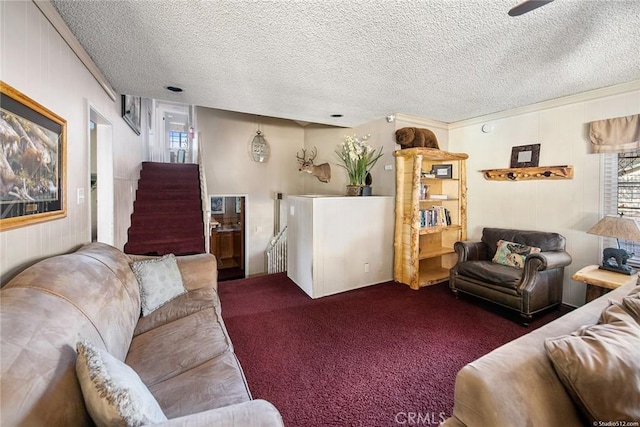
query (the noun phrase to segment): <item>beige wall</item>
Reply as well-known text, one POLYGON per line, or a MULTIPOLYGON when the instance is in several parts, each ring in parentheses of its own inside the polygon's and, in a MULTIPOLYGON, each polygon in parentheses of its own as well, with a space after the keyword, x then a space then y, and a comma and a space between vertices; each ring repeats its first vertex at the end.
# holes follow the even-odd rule
POLYGON ((2 42, 0 46, 0 79, 67 120, 67 218, 0 232, 0 279, 3 284, 24 267, 42 258, 70 251, 90 239, 89 133, 88 128, 90 104, 112 124, 114 169, 115 209, 115 244, 122 249, 125 242, 133 196, 131 190, 135 190, 138 176, 138 169, 143 155, 140 140, 120 117, 120 102, 111 100, 35 5, 31 1, 9 2, 1 1, 0 6, 0 29, 2 42), (77 189, 84 189, 85 199, 79 205, 76 200, 77 189))
POLYGON ((585 232, 599 220, 601 210, 600 155, 589 154, 588 121, 640 113, 640 91, 636 90, 628 93, 540 109, 510 116, 506 113, 500 119, 485 118, 451 125, 449 136, 449 150, 469 153, 468 168, 468 234, 470 239, 480 239, 482 227, 489 226, 541 230, 559 232, 567 238, 567 249, 574 261, 565 271, 564 302, 574 305, 584 304, 585 285, 572 280, 571 275, 586 265, 599 263, 601 254, 599 238, 585 232), (539 166, 574 165, 574 179, 568 180, 506 182, 485 180, 479 170, 509 167, 512 146, 541 143, 539 166), (485 122, 493 125, 493 132, 483 133, 481 127, 485 122))
POLYGON ((371 172, 373 180, 372 186, 374 195, 395 195, 395 159, 392 152, 400 148, 395 142, 395 130, 404 127, 427 127, 433 130, 437 137, 442 150, 447 150, 448 142, 448 124, 397 113, 395 121, 389 122, 384 117, 354 128, 342 128, 314 125, 305 128, 305 138, 304 145, 307 150, 317 147, 318 155, 315 163, 329 162, 332 170, 332 178, 330 183, 326 184, 309 175, 304 177, 304 193, 309 194, 324 194, 341 195, 345 194, 345 188, 348 183, 348 177, 344 168, 340 167, 338 158, 335 152, 343 141, 345 136, 355 134, 361 137, 370 134, 369 143, 376 150, 383 146, 383 155, 378 161, 371 172), (390 169, 385 170, 385 166, 390 166, 390 169))
MULTIPOLYGON (((304 129, 294 122, 286 120, 265 118, 244 114, 199 107, 197 111, 198 129, 207 183, 208 194, 247 194, 247 255, 249 263, 248 275, 253 275, 265 272, 264 252, 273 234, 274 214, 274 194, 281 191, 284 195, 299 194, 303 191, 303 176, 298 170, 295 153, 303 147, 304 139, 304 129), (259 124, 261 131, 270 145, 271 155, 266 163, 254 163, 249 156, 248 145, 255 135, 259 124)), ((281 209, 281 228, 286 224, 286 207, 283 202, 281 209)))

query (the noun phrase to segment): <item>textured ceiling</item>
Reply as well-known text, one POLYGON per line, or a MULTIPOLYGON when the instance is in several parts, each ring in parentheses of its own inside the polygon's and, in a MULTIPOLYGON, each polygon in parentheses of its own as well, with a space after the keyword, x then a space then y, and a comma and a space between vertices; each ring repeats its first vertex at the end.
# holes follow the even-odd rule
POLYGON ((508 17, 507 11, 521 0, 433 0, 411 1, 373 0, 315 0, 265 1, 261 0, 183 1, 78 1, 52 0, 53 5, 117 92, 253 114, 341 126, 354 126, 398 112, 446 122, 458 121, 603 87, 640 80, 640 0, 558 0, 517 18, 508 17), (168 85, 183 87, 183 94, 173 94, 164 89, 168 85), (343 118, 331 118, 331 114, 344 114, 343 118))

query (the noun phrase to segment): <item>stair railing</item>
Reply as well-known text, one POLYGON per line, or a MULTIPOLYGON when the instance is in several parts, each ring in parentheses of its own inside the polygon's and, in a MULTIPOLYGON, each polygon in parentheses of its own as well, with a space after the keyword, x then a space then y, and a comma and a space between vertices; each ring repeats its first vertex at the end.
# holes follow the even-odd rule
POLYGON ((199 173, 202 210, 204 229, 203 231, 205 239, 205 252, 210 252, 210 216, 210 203, 207 190, 206 177, 202 160, 203 156, 202 154, 203 146, 200 133, 198 136, 198 140, 197 161, 199 173))
POLYGON ((285 226, 278 234, 271 239, 265 252, 267 268, 267 273, 270 274, 282 272, 286 271, 287 267, 287 234, 286 236, 287 226, 285 226))

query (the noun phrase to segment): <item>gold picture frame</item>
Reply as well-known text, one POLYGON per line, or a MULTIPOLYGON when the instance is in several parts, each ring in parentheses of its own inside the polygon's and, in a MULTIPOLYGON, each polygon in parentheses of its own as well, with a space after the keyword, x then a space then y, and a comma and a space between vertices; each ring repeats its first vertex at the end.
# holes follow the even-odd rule
POLYGON ((7 230, 66 217, 67 209, 66 178, 66 157, 67 123, 64 119, 4 82, 0 80, 0 143, 3 147, 0 151, 0 232, 7 230))

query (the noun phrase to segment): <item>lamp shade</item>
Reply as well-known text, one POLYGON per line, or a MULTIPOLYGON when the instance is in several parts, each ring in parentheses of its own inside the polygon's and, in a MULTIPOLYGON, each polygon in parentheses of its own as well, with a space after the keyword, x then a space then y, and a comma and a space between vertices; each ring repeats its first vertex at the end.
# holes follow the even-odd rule
POLYGON ((637 222, 634 218, 620 216, 608 215, 603 218, 590 229, 586 233, 602 236, 632 241, 640 241, 640 229, 637 222))

